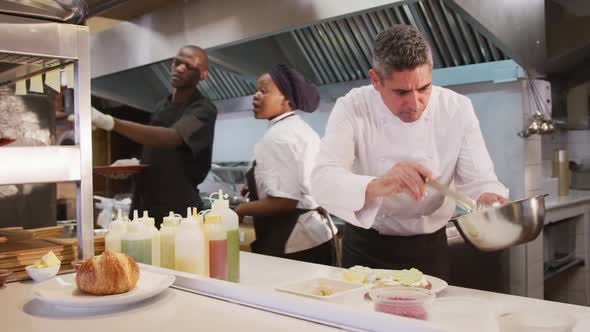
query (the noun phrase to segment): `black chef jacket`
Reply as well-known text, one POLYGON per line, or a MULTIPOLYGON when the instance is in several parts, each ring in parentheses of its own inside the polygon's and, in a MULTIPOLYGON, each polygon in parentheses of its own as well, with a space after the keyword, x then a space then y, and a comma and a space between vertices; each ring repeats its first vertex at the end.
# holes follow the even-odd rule
POLYGON ((160 225, 162 218, 172 211, 176 213, 184 213, 187 207, 196 206, 200 208, 202 204, 197 187, 206 177, 211 167, 215 123, 217 115, 217 110, 214 104, 197 90, 189 102, 182 104, 172 104, 170 96, 158 104, 152 117, 150 124, 154 126, 168 127, 175 129, 185 143, 175 148, 159 148, 147 146, 143 147, 141 162, 150 166, 135 176, 135 183, 132 208, 141 211, 145 210, 149 211, 150 216, 156 218, 156 226, 160 225))

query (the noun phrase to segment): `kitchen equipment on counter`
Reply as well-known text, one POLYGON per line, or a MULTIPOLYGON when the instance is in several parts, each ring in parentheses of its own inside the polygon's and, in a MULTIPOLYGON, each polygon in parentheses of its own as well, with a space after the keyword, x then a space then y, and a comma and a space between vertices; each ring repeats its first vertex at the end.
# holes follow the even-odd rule
POLYGON ((213 213, 206 215, 204 227, 209 256, 209 277, 224 280, 228 280, 227 259, 227 231, 219 215, 214 215, 213 213))
POLYGON ((121 237, 121 251, 126 254, 132 257, 136 262, 146 264, 152 264, 152 237, 150 232, 146 228, 143 223, 138 220, 137 214, 135 214, 134 220, 127 223, 127 232, 121 237))
POLYGON ((108 225, 110 231, 106 234, 105 241, 105 249, 116 252, 122 252, 121 241, 127 230, 127 224, 129 220, 123 218, 121 208, 118 211, 118 217, 108 225))
POLYGON ((219 192, 211 194, 210 198, 212 205, 211 214, 220 216, 226 231, 227 245, 227 280, 233 282, 239 282, 240 272, 240 262, 239 258, 240 246, 239 221, 238 215, 234 211, 230 209, 230 203, 228 199, 228 195, 219 190, 219 192), (213 199, 213 195, 217 195, 218 199, 213 199))
POLYGON ((544 226, 545 210, 545 203, 544 199, 546 195, 539 195, 532 197, 510 202, 498 207, 491 207, 478 211, 455 217, 453 221, 464 239, 476 248, 483 251, 496 251, 534 240, 541 232, 544 226))
POLYGON ((176 236, 178 232, 181 220, 182 219, 180 215, 175 215, 174 212, 170 211, 169 216, 163 218, 163 221, 160 228, 160 257, 161 267, 174 270, 175 268, 175 246, 176 236))
POLYGON ((435 180, 428 179, 427 184, 444 194, 456 200, 458 205, 469 213, 454 218, 454 222, 463 237, 476 248, 483 251, 495 251, 534 240, 543 229, 545 212, 544 195, 540 195, 512 202, 499 206, 477 207, 474 201, 456 192, 435 180))
POLYGON ((191 273, 198 275, 209 276, 208 272, 208 252, 207 247, 208 243, 207 238, 202 229, 202 217, 192 213, 190 208, 187 208, 187 217, 182 221, 176 234, 174 250, 175 250, 175 270, 191 273))
POLYGON ((144 211, 141 219, 145 226, 147 231, 151 234, 152 248, 152 265, 156 266, 160 266, 160 234, 155 224, 155 219, 148 216, 148 211, 144 211))
POLYGON ((571 262, 575 259, 576 238, 576 218, 571 218, 545 226, 543 233, 544 263, 544 268, 545 272, 557 269, 571 262))
POLYGON ((558 187, 558 196, 567 196, 569 193, 570 184, 570 180, 569 159, 567 151, 562 149, 554 150, 554 167, 557 167, 558 187))

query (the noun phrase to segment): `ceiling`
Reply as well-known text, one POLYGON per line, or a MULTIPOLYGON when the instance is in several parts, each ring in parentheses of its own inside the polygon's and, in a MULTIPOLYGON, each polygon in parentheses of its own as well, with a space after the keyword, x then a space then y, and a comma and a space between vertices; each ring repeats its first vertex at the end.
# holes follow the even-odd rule
POLYGON ((129 21, 142 15, 175 2, 167 0, 0 0, 0 12, 9 14, 77 24, 80 23, 85 23, 90 26, 91 30, 98 28, 105 19, 114 22, 129 21))
POLYGON ((89 18, 85 21, 85 25, 89 27, 91 33, 99 32, 110 28, 119 23, 129 21, 160 8, 174 3, 174 1, 166 0, 85 0, 89 8, 89 18))
MULTIPOLYGON (((200 84, 200 89, 213 100, 224 100, 253 94, 255 90, 255 77, 277 63, 287 63, 297 68, 309 79, 320 85, 367 79, 371 62, 372 42, 378 33, 394 24, 409 24, 418 28, 427 38, 432 48, 435 68, 443 68, 496 61, 508 59, 504 51, 489 38, 477 26, 472 24, 443 0, 423 0, 399 3, 388 7, 317 23, 285 32, 235 45, 208 50, 211 65, 209 78, 200 84)), ((168 80, 170 73, 170 59, 156 63, 93 79, 93 94, 148 111, 160 99, 172 91, 168 80)))

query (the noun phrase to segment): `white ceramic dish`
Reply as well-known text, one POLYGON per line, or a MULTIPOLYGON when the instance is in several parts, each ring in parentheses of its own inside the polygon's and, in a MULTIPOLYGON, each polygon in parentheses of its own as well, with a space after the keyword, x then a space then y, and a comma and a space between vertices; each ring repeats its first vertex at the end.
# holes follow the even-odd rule
MULTIPOLYGON (((430 291, 436 294, 442 291, 448 287, 448 283, 445 281, 439 278, 432 276, 424 274, 424 278, 432 285, 430 291)), ((393 270, 379 269, 372 270, 378 274, 391 272, 393 270)))
POLYGON ((56 276, 59 271, 60 267, 60 265, 51 267, 41 268, 37 268, 32 265, 30 265, 25 267, 25 269, 27 273, 34 281, 38 282, 42 282, 52 278, 56 276))
MULTIPOLYGON (((312 279, 289 284, 274 288, 278 291, 314 298, 324 300, 330 300, 347 295, 349 295, 354 292, 363 290, 366 286, 359 284, 335 279, 323 278, 316 278, 312 279), (325 295, 320 295, 321 291, 326 292, 325 295)), ((359 291, 359 300, 361 295, 359 291)))
MULTIPOLYGON (((442 279, 424 274, 424 278, 432 285, 430 291, 436 294, 442 291, 448 287, 448 283, 442 279)), ((373 275, 387 273, 392 272, 392 270, 382 269, 372 269, 371 275, 367 277, 371 281, 373 275)), ((341 272, 345 270, 341 270, 333 277, 336 279, 345 281, 342 276, 341 272)), ((364 283, 368 287, 372 286, 375 283, 371 282, 364 283)))
POLYGON ((99 307, 120 305, 138 302, 159 294, 169 288, 175 280, 175 276, 162 274, 141 270, 139 279, 135 288, 127 293, 103 296, 97 296, 84 293, 78 290, 75 283, 75 274, 62 275, 34 286, 32 292, 33 298, 52 304, 73 307, 99 307))

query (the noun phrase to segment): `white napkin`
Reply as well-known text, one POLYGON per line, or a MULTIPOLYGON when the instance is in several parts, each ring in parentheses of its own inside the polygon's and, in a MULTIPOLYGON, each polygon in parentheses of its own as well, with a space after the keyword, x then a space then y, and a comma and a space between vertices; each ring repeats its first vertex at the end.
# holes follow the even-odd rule
POLYGON ((136 166, 140 164, 139 160, 136 158, 133 158, 129 159, 120 159, 114 162, 111 166, 136 166))

